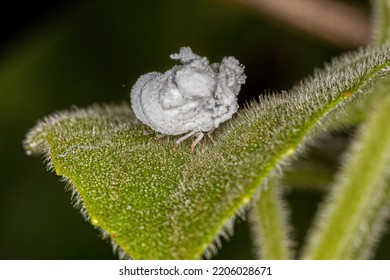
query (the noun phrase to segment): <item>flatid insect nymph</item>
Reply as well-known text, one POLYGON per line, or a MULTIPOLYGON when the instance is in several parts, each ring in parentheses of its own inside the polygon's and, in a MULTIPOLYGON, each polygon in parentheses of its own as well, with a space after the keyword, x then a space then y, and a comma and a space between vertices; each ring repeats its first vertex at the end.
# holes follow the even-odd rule
POLYGON ((180 61, 182 65, 177 65, 164 73, 152 72, 141 76, 131 90, 131 103, 135 116, 143 123, 147 125, 157 132, 168 135, 184 135, 176 141, 176 145, 194 135, 198 136, 192 145, 192 152, 196 144, 203 138, 205 131, 210 133, 222 123, 231 118, 238 108, 237 97, 241 87, 245 82, 244 68, 235 57, 224 57, 221 63, 214 63, 210 65, 207 58, 198 56, 188 47, 181 47, 179 53, 170 55, 171 59, 180 61))

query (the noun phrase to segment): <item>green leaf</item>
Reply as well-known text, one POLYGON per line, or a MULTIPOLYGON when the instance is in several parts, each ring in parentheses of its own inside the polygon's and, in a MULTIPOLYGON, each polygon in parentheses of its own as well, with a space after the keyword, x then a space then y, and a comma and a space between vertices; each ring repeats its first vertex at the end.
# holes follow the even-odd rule
POLYGON ((225 235, 237 212, 249 202, 262 182, 274 168, 283 163, 312 136, 314 132, 322 129, 321 123, 333 111, 342 109, 342 105, 352 101, 372 87, 375 81, 388 72, 390 63, 389 45, 379 47, 371 47, 340 58, 287 92, 267 96, 243 109, 231 120, 216 130, 213 141, 206 140, 196 147, 196 153, 192 156, 189 141, 174 148, 175 137, 160 137, 135 119, 128 105, 93 106, 86 109, 75 109, 55 114, 38 123, 27 135, 25 146, 28 153, 45 153, 50 166, 74 186, 78 199, 91 223, 100 228, 127 254, 136 259, 188 259, 199 258, 208 249, 214 249, 213 240, 218 241, 218 234, 225 235))
POLYGON ((342 169, 337 178, 327 202, 321 209, 316 222, 316 228, 311 235, 305 251, 304 258, 309 259, 354 259, 367 258, 377 240, 385 219, 389 214, 388 210, 390 199, 389 171, 390 163, 390 99, 389 95, 390 85, 390 79, 387 78, 383 84, 372 97, 376 99, 375 106, 370 108, 371 114, 368 120, 363 125, 349 151, 342 169))

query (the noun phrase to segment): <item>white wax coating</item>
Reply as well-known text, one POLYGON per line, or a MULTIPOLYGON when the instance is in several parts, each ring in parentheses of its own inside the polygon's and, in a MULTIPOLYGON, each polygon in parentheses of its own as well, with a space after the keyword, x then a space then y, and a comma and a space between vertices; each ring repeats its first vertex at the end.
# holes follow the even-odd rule
POLYGON ((152 72, 141 76, 133 87, 131 93, 132 109, 139 120, 159 133, 170 135, 198 132, 206 132, 216 128, 222 123, 231 118, 238 108, 237 99, 241 86, 245 81, 244 69, 234 57, 226 57, 219 63, 210 64, 206 57, 201 57, 193 53, 189 47, 182 47, 179 53, 169 56, 175 60, 179 60, 183 64, 176 66, 164 73, 152 72))

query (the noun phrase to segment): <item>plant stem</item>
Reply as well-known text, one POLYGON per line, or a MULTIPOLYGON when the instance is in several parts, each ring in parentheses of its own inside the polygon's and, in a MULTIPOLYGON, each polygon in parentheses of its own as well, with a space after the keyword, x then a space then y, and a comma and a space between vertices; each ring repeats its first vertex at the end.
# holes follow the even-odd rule
POLYGON ((280 191, 278 179, 272 174, 268 179, 267 187, 262 192, 259 199, 256 202, 251 212, 251 219, 253 226, 254 237, 258 240, 255 240, 259 248, 257 254, 260 259, 273 259, 277 260, 290 259, 291 255, 289 249, 287 236, 288 228, 286 225, 286 211, 283 206, 279 192, 280 191))
MULTIPOLYGON (((383 222, 387 215, 383 215, 383 209, 388 203, 388 171, 390 164, 390 97, 386 94, 379 94, 380 98, 368 120, 362 127, 348 154, 343 167, 337 178, 331 193, 317 218, 317 226, 311 235, 303 255, 303 259, 342 259, 361 258, 371 251, 377 237, 378 228, 383 222)), ((382 93, 390 88, 390 80, 387 80, 386 87, 382 88, 382 93)))
POLYGON ((372 0, 373 10, 373 17, 374 21, 373 24, 374 42, 378 44, 382 44, 384 43, 389 39, 390 35, 390 1, 388 0, 372 0))
POLYGON ((369 225, 370 233, 362 236, 362 240, 360 248, 357 249, 351 257, 351 259, 366 259, 371 258, 374 252, 373 250, 379 241, 381 236, 387 228, 385 221, 389 218, 390 214, 390 186, 388 181, 388 183, 385 194, 381 198, 377 205, 372 209, 373 213, 373 219, 369 221, 369 225))

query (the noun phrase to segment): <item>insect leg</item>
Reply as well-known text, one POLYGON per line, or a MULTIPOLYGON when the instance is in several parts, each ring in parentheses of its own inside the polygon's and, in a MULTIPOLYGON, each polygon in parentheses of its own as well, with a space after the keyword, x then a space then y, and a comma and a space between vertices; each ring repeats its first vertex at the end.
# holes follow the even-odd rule
POLYGON ((193 131, 185 135, 178 139, 175 143, 175 145, 177 145, 187 139, 192 136, 197 132, 195 131, 193 131))
POLYGON ((201 132, 196 133, 198 134, 196 140, 192 143, 191 148, 191 153, 194 154, 194 150, 196 145, 200 142, 204 135, 204 134, 205 133, 201 132))
POLYGON ((207 134, 208 138, 214 143, 215 143, 213 137, 213 135, 212 134, 215 129, 215 128, 212 129, 207 132, 207 134))

